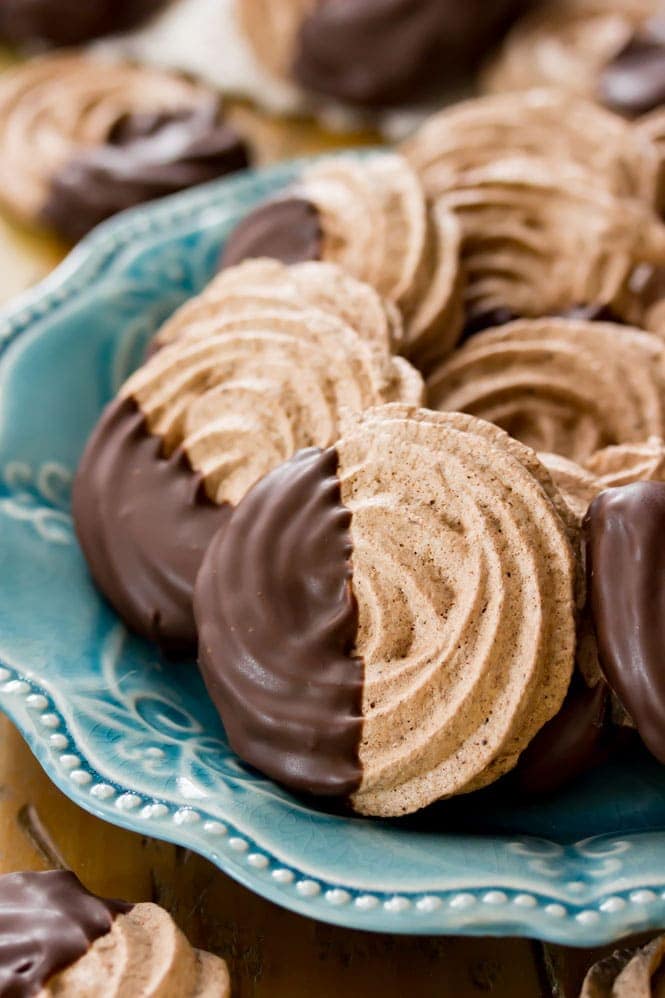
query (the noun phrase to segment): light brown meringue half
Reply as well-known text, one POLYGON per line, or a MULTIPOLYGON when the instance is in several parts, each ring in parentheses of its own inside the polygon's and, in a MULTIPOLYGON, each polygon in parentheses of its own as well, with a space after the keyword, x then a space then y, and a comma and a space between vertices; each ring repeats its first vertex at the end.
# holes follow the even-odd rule
POLYGON ((617 316, 633 321, 640 302, 631 287, 631 277, 639 263, 661 263, 665 258, 665 227, 649 206, 635 199, 618 198, 565 165, 522 155, 503 159, 466 173, 438 199, 438 203, 458 217, 462 227, 462 262, 467 275, 466 308, 469 319, 507 308, 512 314, 527 317, 561 313, 579 306, 611 306, 617 316))
POLYGON ((293 191, 294 195, 310 202, 318 209, 323 235, 322 257, 325 261, 338 264, 357 278, 371 285, 386 299, 396 304, 404 317, 405 337, 401 352, 422 369, 450 352, 458 340, 462 327, 462 277, 459 265, 460 229, 456 218, 444 208, 427 203, 421 182, 403 157, 392 153, 379 153, 360 159, 341 156, 328 159, 307 169, 293 191))
POLYGON ((490 425, 459 413, 443 414, 396 405, 374 409, 345 424, 343 437, 337 444, 342 503, 352 512, 352 584, 360 614, 355 652, 364 661, 363 728, 360 756, 363 781, 351 801, 359 813, 391 817, 414 811, 438 799, 484 786, 512 768, 534 734, 559 710, 570 681, 575 650, 575 597, 576 561, 567 528, 554 503, 555 488, 535 454, 490 425))
POLYGON ((319 262, 307 262, 288 266, 272 259, 252 259, 220 272, 199 296, 186 302, 161 329, 155 338, 155 345, 161 347, 179 338, 201 338, 211 329, 220 313, 249 316, 278 307, 290 306, 300 309, 305 305, 340 318, 363 338, 387 352, 398 352, 403 340, 403 327, 400 314, 396 307, 385 300, 369 285, 356 279, 336 265, 319 262))
POLYGON ((508 36, 496 61, 485 75, 484 86, 491 91, 514 91, 536 86, 551 86, 592 98, 596 96, 599 76, 603 69, 624 47, 630 39, 636 27, 658 12, 660 0, 555 0, 542 6, 521 20, 508 36))
POLYGON ((554 452, 582 464, 599 449, 618 444, 636 443, 665 434, 665 346, 658 336, 615 324, 561 319, 521 320, 474 336, 433 374, 428 384, 428 400, 434 409, 465 411, 500 425, 510 433, 539 452, 554 452))
POLYGON ((260 63, 278 77, 289 79, 295 54, 297 38, 304 18, 316 6, 317 0, 235 0, 237 16, 242 29, 260 63))
POLYGON ((201 473, 211 500, 236 504, 259 478, 303 447, 328 447, 338 437, 340 416, 345 410, 358 411, 387 401, 408 401, 419 405, 423 396, 422 378, 410 364, 363 338, 339 317, 315 308, 295 308, 279 302, 259 310, 219 312, 204 322, 206 334, 180 337, 158 352, 124 384, 120 396, 133 398, 146 418, 148 430, 162 438, 166 455, 182 445, 194 470, 201 473))
POLYGON ((230 981, 227 966, 223 960, 209 953, 195 950, 164 909, 152 903, 141 903, 116 918, 110 931, 96 940, 85 955, 67 969, 51 978, 38 994, 37 998, 165 998, 230 998, 230 981))
POLYGON ((465 101, 430 117, 402 147, 402 152, 422 179, 428 197, 435 199, 452 188, 471 171, 488 166, 497 160, 517 156, 533 157, 575 170, 594 188, 601 186, 615 195, 639 198, 653 205, 657 200, 659 157, 650 137, 640 133, 620 117, 589 101, 556 89, 531 89, 523 92, 493 95, 465 101))
POLYGON ((4 74, 0 80, 0 199, 9 210, 27 222, 34 221, 44 207, 53 175, 80 150, 103 143, 119 119, 130 113, 174 110, 197 106, 209 91, 183 78, 153 69, 104 61, 73 53, 63 53, 32 59, 4 74))
POLYGON ((584 981, 580 998, 665 998, 665 974, 663 965, 665 960, 665 936, 661 936, 636 951, 620 950, 595 964, 588 973, 584 981))

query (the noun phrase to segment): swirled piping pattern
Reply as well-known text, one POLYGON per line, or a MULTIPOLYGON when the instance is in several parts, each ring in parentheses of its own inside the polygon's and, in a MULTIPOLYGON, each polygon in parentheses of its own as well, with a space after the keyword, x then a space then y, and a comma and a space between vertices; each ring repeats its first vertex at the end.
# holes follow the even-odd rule
POLYGON ((659 336, 612 324, 560 319, 542 320, 524 320, 476 335, 434 374, 428 385, 430 402, 436 409, 465 411, 495 423, 536 450, 556 453, 582 463, 598 450, 607 446, 642 442, 652 436, 662 436, 665 431, 665 353, 659 336))

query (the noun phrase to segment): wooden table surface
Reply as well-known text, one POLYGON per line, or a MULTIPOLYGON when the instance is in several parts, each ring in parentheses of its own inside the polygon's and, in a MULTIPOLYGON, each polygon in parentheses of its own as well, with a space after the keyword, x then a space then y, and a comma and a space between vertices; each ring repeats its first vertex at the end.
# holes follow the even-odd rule
MULTIPOLYGON (((223 955, 230 964, 235 998, 359 998, 465 998, 482 994, 498 998, 577 998, 584 972, 602 951, 586 952, 541 945, 527 940, 462 939, 375 935, 328 926, 285 911, 251 894, 199 857, 183 849, 111 827, 76 807, 50 783, 12 725, 0 716, 0 874, 23 869, 43 869, 61 865, 71 866, 94 892, 137 900, 153 900, 168 908, 195 944, 223 955)), ((258 162, 336 148, 341 145, 376 142, 376 136, 367 133, 343 137, 331 135, 304 121, 274 122, 239 104, 230 109, 231 117, 253 141, 258 162)), ((0 216, 0 302, 6 301, 47 274, 66 250, 44 232, 29 232, 0 216)), ((11 60, 0 53, 0 69, 11 60)))

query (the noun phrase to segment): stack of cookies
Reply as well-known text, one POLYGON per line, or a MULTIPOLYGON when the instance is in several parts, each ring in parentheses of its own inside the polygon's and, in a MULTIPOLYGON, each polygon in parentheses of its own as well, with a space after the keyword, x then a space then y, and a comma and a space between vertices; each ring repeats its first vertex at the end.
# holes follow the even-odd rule
POLYGON ((456 105, 427 120, 398 150, 332 157, 304 167, 292 186, 252 210, 226 241, 215 280, 157 331, 143 364, 105 411, 84 453, 73 492, 78 535, 95 581, 129 627, 174 655, 194 652, 232 746, 244 760, 297 793, 343 798, 358 814, 383 817, 407 814, 451 795, 472 792, 511 772, 523 788, 551 789, 601 759, 618 725, 635 728, 652 754, 665 763, 665 683, 660 679, 665 513, 665 240, 662 143, 653 121, 616 114, 618 78, 635 71, 634 49, 654 26, 646 2, 625 3, 612 19, 590 0, 569 0, 520 24, 489 78, 494 93, 456 105), (536 44, 544 30, 577 40, 561 52, 585 64, 584 87, 563 87, 536 44))

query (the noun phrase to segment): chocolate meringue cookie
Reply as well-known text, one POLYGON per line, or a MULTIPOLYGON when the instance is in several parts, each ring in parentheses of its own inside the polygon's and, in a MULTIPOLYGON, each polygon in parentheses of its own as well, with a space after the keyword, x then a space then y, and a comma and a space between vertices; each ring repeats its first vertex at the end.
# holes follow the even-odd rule
POLYGON ((307 91, 353 104, 384 107, 435 98, 445 87, 467 82, 482 60, 519 15, 533 5, 533 0, 473 0, 461 5, 455 0, 347 0, 239 0, 239 15, 246 34, 261 62, 276 75, 293 80, 307 91))
POLYGON ((661 998, 665 992, 665 936, 661 936, 638 950, 617 950, 612 955, 601 960, 590 969, 584 980, 580 998, 661 998))
POLYGON ((174 75, 126 64, 116 64, 72 54, 59 54, 33 60, 3 76, 0 82, 0 140, 4 152, 0 166, 0 202, 21 220, 48 224, 69 240, 76 240, 96 224, 120 210, 244 167, 247 163, 247 150, 237 134, 222 121, 219 102, 210 90, 174 75))
POLYGON ((400 312, 367 284, 352 277, 336 265, 313 261, 288 266, 273 259, 250 259, 240 265, 222 270, 199 296, 186 302, 162 327, 150 347, 154 350, 182 338, 204 338, 215 331, 215 325, 221 312, 226 316, 234 314, 250 322, 256 321, 264 309, 273 314, 275 310, 301 309, 303 305, 311 306, 343 320, 363 338, 389 353, 398 352, 405 337, 400 312))
POLYGON ((630 284, 636 268, 643 263, 659 265, 665 257, 665 227, 648 204, 633 198, 615 196, 598 183, 561 163, 523 155, 504 158, 464 173, 437 197, 437 205, 456 215, 462 227, 462 266, 467 275, 466 300, 467 324, 482 325, 483 318, 502 311, 520 317, 564 314, 581 306, 601 311, 607 308, 620 319, 639 324, 644 313, 643 297, 630 284))
POLYGON ((463 183, 470 172, 490 166, 498 160, 515 157, 532 157, 580 174, 580 178, 594 188, 601 187, 618 196, 636 198, 655 205, 658 192, 659 156, 652 140, 619 117, 591 102, 561 90, 551 89, 531 89, 522 92, 499 94, 463 101, 432 116, 402 145, 401 151, 421 178, 428 197, 434 199, 463 183))
POLYGON ((659 337, 636 329, 607 323, 560 319, 523 320, 476 335, 433 373, 428 382, 428 400, 435 409, 465 411, 495 423, 540 452, 554 452, 582 464, 602 447, 634 443, 665 435, 665 346, 659 337))
POLYGON ((355 277, 373 286, 381 295, 401 309, 405 330, 401 352, 422 370, 452 350, 462 330, 462 277, 459 265, 460 228, 454 215, 427 202, 419 179, 403 158, 393 153, 378 153, 360 159, 343 156, 327 159, 306 169, 297 183, 280 198, 264 204, 246 218, 228 238, 221 265, 238 264, 242 259, 274 255, 286 262, 298 259, 317 259, 338 264, 355 277), (294 255, 294 245, 305 251, 294 255))
POLYGON ((519 90, 534 86, 548 85, 595 99, 621 114, 634 117, 660 106, 665 99, 665 34, 661 20, 662 10, 659 0, 558 0, 536 10, 515 27, 506 40, 502 54, 486 78, 487 87, 494 90, 519 90))
POLYGON ((390 816, 410 813, 438 799, 482 787, 511 769, 535 733, 560 709, 570 681, 575 651, 575 554, 559 495, 535 454, 485 422, 459 414, 438 414, 400 404, 373 409, 347 421, 342 437, 330 449, 306 449, 273 471, 245 496, 210 546, 196 581, 195 611, 200 634, 199 657, 204 678, 235 750, 250 763, 297 792, 350 796, 352 808, 365 815, 390 816))
POLYGON ((59 46, 79 45, 91 39, 112 33, 127 30, 145 21, 167 4, 168 0, 77 0, 2 0, 0 7, 0 39, 19 44, 33 44, 38 43, 59 46))
POLYGON ((274 296, 274 301, 257 299, 255 309, 246 300, 239 308, 222 301, 210 316, 209 302, 202 302, 207 318, 199 324, 193 304, 191 335, 182 332, 131 377, 104 413, 88 444, 73 486, 73 512, 78 535, 95 581, 130 627, 174 652, 189 651, 197 640, 191 605, 194 578, 211 537, 229 518, 231 510, 257 480, 303 446, 327 447, 339 436, 339 414, 394 400, 420 402, 424 391, 421 377, 404 359, 394 358, 377 337, 363 336, 339 314, 304 303, 297 307, 274 296))
POLYGON ((225 962, 211 954, 193 949, 166 911, 151 903, 132 905, 102 899, 88 892, 72 872, 53 871, 44 873, 17 873, 0 877, 0 934, 4 938, 0 950, 0 993, 19 998, 38 997, 80 998, 97 995, 113 998, 129 994, 138 998, 230 998, 229 974, 225 962))

